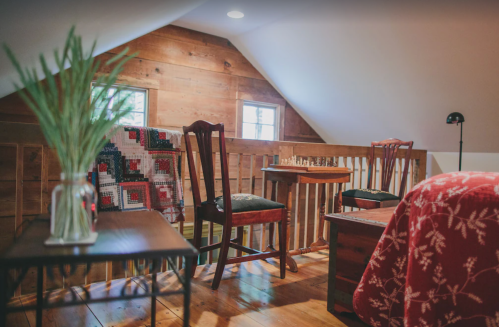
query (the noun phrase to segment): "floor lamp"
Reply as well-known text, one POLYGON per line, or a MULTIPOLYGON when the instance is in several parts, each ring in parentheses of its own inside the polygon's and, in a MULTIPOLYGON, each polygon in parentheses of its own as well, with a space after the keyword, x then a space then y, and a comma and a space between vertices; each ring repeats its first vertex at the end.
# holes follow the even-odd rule
POLYGON ((462 157, 462 145, 463 143, 462 138, 463 124, 462 124, 465 120, 463 115, 461 113, 457 112, 452 112, 454 113, 449 114, 447 118, 447 124, 456 124, 459 126, 460 122, 461 124, 460 144, 459 161, 459 171, 461 171, 462 157))

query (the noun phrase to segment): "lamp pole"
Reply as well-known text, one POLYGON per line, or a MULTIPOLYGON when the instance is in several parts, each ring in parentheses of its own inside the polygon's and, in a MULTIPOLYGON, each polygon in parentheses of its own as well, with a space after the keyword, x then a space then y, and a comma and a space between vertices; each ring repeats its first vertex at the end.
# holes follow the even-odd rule
POLYGON ((459 171, 461 171, 462 159, 462 147, 463 143, 462 139, 463 129, 463 124, 461 121, 461 126, 460 141, 460 145, 459 162, 459 171))
POLYGON ((452 112, 454 113, 449 114, 446 120, 447 124, 457 124, 458 127, 461 123, 460 140, 459 163, 459 171, 461 171, 462 163, 462 148, 463 142, 462 138, 463 130, 463 122, 465 121, 464 117, 461 113, 457 112, 452 112))

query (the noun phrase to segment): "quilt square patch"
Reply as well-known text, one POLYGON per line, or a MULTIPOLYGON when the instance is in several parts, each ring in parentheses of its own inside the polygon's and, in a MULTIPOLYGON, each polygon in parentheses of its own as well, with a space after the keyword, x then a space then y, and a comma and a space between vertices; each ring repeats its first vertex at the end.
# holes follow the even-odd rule
POLYGON ((145 167, 146 160, 144 155, 134 155, 124 154, 122 158, 123 175, 124 181, 131 181, 144 179, 145 167))
POLYGON ((149 192, 149 187, 148 182, 126 182, 120 183, 121 201, 121 211, 143 210, 151 208, 149 192))
POLYGON ((167 136, 168 136, 166 132, 161 132, 155 129, 148 129, 145 133, 145 143, 144 145, 146 150, 156 151, 160 151, 171 150, 175 149, 174 145, 167 136))
POLYGON ((185 212, 185 208, 182 206, 169 206, 161 212, 164 218, 165 217, 169 222, 173 223, 177 221, 182 221, 184 220, 185 212))
POLYGON ((120 194, 118 190, 119 185, 116 183, 111 183, 105 184, 100 185, 99 192, 99 211, 118 211, 120 206, 120 194))
POLYGON ((174 181, 159 180, 155 180, 150 183, 151 205, 155 208, 165 209, 171 206, 175 206, 177 202, 177 193, 176 182, 174 181))
POLYGON ((176 151, 150 151, 152 158, 152 167, 151 175, 164 178, 168 180, 172 180, 176 178, 175 170, 176 151))
POLYGON ((97 156, 97 160, 98 174, 99 182, 104 184, 111 183, 117 183, 121 182, 122 173, 121 168, 121 151, 109 151, 107 152, 102 152, 97 156))
POLYGON ((143 149, 143 146, 141 144, 141 128, 128 126, 124 126, 122 127, 118 127, 118 130, 113 139, 117 144, 121 151, 128 149, 143 149))

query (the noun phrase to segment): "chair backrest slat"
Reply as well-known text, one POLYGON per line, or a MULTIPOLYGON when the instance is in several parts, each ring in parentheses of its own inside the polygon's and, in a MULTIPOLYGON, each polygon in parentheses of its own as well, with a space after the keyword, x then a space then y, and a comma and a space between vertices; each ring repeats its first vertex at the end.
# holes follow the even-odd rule
POLYGON ((389 191, 390 184, 393 177, 396 161, 398 151, 401 146, 408 148, 406 153, 403 173, 401 182, 399 186, 399 197, 403 198, 406 188, 408 171, 413 142, 411 141, 406 142, 396 139, 388 139, 380 142, 372 142, 369 161, 368 184, 368 188, 376 188, 372 184, 373 174, 377 174, 373 170, 375 159, 376 161, 375 152, 376 147, 381 147, 382 149, 381 165, 380 169, 381 175, 380 182, 381 180, 381 191, 389 191))
POLYGON ((212 136, 214 132, 218 132, 220 151, 221 172, 223 188, 224 211, 227 218, 232 211, 230 197, 230 188, 228 172, 228 167, 223 123, 215 124, 200 120, 187 127, 183 127, 186 149, 187 158, 188 162, 195 208, 200 207, 202 203, 199 186, 196 175, 201 173, 196 171, 192 145, 190 140, 189 133, 194 133, 198 144, 198 150, 201 162, 201 166, 205 184, 207 200, 205 201, 210 204, 215 204, 215 178, 212 151, 212 136))

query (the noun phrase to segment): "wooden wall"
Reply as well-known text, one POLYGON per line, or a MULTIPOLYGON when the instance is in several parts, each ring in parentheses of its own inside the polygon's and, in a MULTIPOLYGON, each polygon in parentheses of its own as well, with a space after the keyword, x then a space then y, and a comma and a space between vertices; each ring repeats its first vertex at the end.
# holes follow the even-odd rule
MULTIPOLYGON (((140 55, 129 62, 120 76, 120 82, 134 86, 147 88, 149 92, 149 126, 180 130, 182 126, 187 125, 198 119, 225 123, 227 137, 234 137, 236 132, 236 116, 238 101, 251 100, 279 104, 284 108, 284 129, 283 138, 290 141, 323 143, 323 141, 315 132, 232 44, 226 39, 169 25, 98 56, 101 61, 107 60, 127 46, 131 53, 139 51, 140 55)), ((13 242, 15 226, 20 226, 22 222, 46 211, 52 189, 58 184, 60 171, 57 160, 53 153, 44 149, 41 144, 25 143, 23 139, 25 132, 20 132, 15 123, 37 124, 37 119, 16 93, 0 98, 0 122, 5 132, 8 128, 9 140, 0 140, 0 201, 0 252, 13 242)), ((233 155, 231 167, 232 177, 237 175, 237 155, 233 155)), ((189 194, 186 198, 187 206, 191 205, 192 199, 189 194)), ((107 69, 101 69, 99 73, 108 73, 107 69)))
MULTIPOLYGON (((202 119, 216 123, 224 121, 227 137, 236 137, 237 101, 250 100, 282 105, 284 112, 284 131, 282 141, 292 141, 321 143, 325 142, 318 135, 234 46, 226 39, 174 26, 168 25, 98 56, 101 61, 105 61, 128 47, 131 53, 139 52, 137 57, 128 62, 120 78, 120 82, 133 86, 147 88, 149 92, 149 126, 181 130, 182 126, 189 125, 195 120, 202 119)), ((36 123, 36 118, 15 93, 0 99, 0 121, 36 123)), ((108 73, 110 68, 103 68, 98 73, 108 73)))

